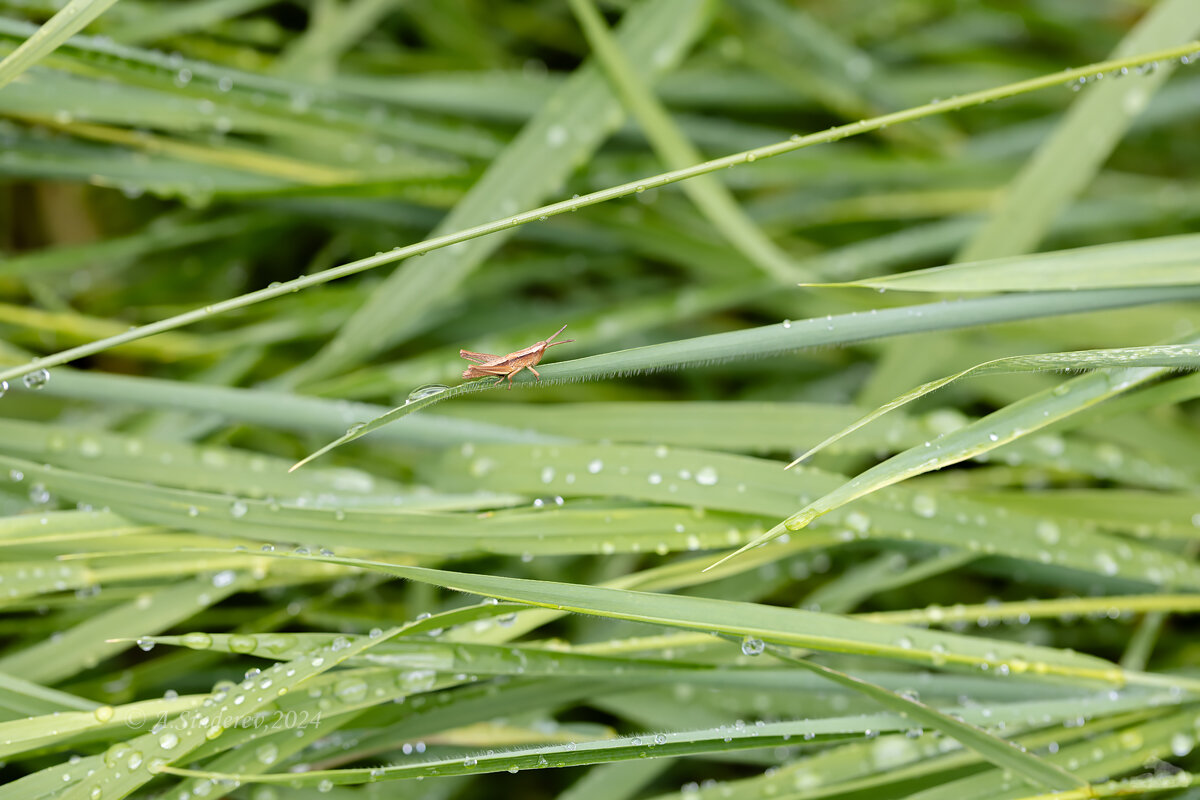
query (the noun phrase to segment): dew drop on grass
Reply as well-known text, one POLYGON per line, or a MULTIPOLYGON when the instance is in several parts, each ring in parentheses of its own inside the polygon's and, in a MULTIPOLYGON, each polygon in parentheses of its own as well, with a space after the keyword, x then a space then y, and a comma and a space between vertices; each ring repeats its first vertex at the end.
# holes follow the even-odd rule
POLYGON ((9 387, 7 380, 0 380, 0 396, 2 398, 7 391, 9 387))
POLYGON ((164 750, 167 751, 171 750, 177 746, 179 742, 178 734, 168 731, 160 735, 158 739, 159 746, 164 750))
POLYGON ((93 714, 99 723, 105 723, 109 721, 113 718, 115 711, 113 707, 108 705, 102 705, 93 710, 93 714))
POLYGON ((1098 551, 1094 556, 1093 561, 1103 574, 1110 576, 1117 574, 1119 566, 1111 554, 1105 551, 1098 551))
POLYGON ((765 649, 765 644, 760 638, 749 636, 745 636, 741 643, 741 651, 744 655, 751 656, 756 656, 762 654, 765 649))
POLYGON ((587 471, 591 474, 597 474, 603 470, 603 462, 599 459, 594 459, 587 464, 587 471))
POLYGON ((151 650, 155 647, 155 642, 151 639, 145 637, 141 637, 136 642, 137 646, 143 651, 147 652, 151 650))
POLYGON ((541 479, 542 483, 547 484, 553 482, 556 472, 553 466, 545 466, 541 471, 541 479))
POLYGON ((278 749, 276 745, 268 742, 261 745, 255 750, 255 757, 261 764, 269 766, 275 763, 278 757, 278 749))
POLYGON ((437 384, 430 384, 418 387, 410 392, 407 399, 407 403, 412 403, 441 393, 447 390, 448 386, 437 384))
POLYGON ((241 518, 245 516, 248 511, 248 507, 246 503, 240 499, 233 502, 230 507, 230 513, 233 518, 241 518))
POLYGON ((333 782, 329 779, 324 779, 318 783, 317 788, 318 792, 323 793, 328 793, 332 791, 333 787, 333 782))
POLYGON ((648 482, 653 485, 657 485, 662 483, 662 478, 661 474, 657 473, 650 473, 648 477, 648 482))
POLYGON ((710 466, 705 466, 696 473, 695 478, 697 483, 704 486, 712 486, 718 484, 718 474, 714 468, 710 466))
POLYGON ((40 368, 23 376, 22 381, 26 388, 34 390, 41 390, 48 382, 51 376, 46 368, 40 368))
POLYGON ((1054 545, 1059 542, 1061 532, 1059 527, 1054 521, 1046 519, 1038 522, 1035 529, 1039 539, 1048 545, 1054 545))
POLYGON ((937 512, 937 502, 931 495, 919 494, 913 498, 911 506, 914 513, 923 518, 931 518, 935 516, 937 512))

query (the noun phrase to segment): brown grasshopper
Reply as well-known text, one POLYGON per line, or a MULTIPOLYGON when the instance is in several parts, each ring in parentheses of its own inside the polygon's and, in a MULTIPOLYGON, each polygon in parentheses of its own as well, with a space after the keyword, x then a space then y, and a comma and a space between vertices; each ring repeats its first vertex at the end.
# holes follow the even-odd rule
POLYGON ((573 342, 574 340, 553 341, 568 325, 564 325, 556 333, 544 340, 517 351, 501 356, 460 350, 460 356, 468 361, 475 362, 464 371, 462 377, 466 379, 483 377, 492 375, 499 376, 495 385, 500 383, 507 377, 510 390, 512 386, 512 378, 523 369, 527 369, 534 374, 536 379, 540 379, 540 375, 534 368, 542 359, 547 347, 573 342))

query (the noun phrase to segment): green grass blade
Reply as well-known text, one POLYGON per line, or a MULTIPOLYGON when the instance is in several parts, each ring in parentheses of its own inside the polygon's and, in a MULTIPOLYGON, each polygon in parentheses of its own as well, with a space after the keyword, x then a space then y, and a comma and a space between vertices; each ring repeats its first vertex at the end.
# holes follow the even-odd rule
POLYGON ((842 285, 925 292, 984 292, 1064 290, 1148 286, 1190 285, 1200 282, 1200 235, 1188 234, 1037 254, 950 265, 854 281, 842 285))
POLYGON ((795 466, 835 442, 893 410, 963 378, 985 374, 1056 370, 1088 370, 1112 367, 1161 367, 1173 370, 1200 369, 1200 348, 1195 345, 1159 345, 1153 346, 1016 356, 997 359, 974 366, 953 375, 926 383, 892 400, 821 442, 788 464, 788 468, 795 466))
POLYGON ((326 556, 308 556, 325 562, 361 567, 462 591, 545 608, 755 639, 774 644, 833 652, 847 652, 938 666, 1006 666, 1011 674, 1071 677, 1122 684, 1125 678, 1119 669, 1102 659, 1045 647, 1021 645, 884 625, 873 625, 835 615, 747 603, 485 575, 479 575, 326 556))
POLYGON ((71 0, 24 42, 0 62, 0 89, 10 83, 32 65, 46 56, 72 36, 80 31, 114 4, 117 0, 71 0))

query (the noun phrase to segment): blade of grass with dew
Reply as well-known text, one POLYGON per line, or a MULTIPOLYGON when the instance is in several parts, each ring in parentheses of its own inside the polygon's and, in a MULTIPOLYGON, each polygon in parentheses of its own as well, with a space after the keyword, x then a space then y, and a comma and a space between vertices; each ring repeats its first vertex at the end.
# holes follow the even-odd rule
POLYGON ((1184 285, 1200 283, 1200 234, 1185 234, 1051 252, 957 264, 857 280, 841 285, 924 292, 981 292, 1061 290, 1065 289, 1184 285))
POLYGON ((10 83, 22 73, 106 11, 117 0, 72 0, 56 12, 52 18, 0 62, 0 89, 10 83))
MULTIPOLYGON (((539 202, 567 178, 576 163, 587 157, 622 120, 620 104, 595 69, 583 66, 540 110, 465 197, 430 235, 434 237, 509 215, 539 202)), ((428 312, 440 302, 506 240, 504 234, 469 240, 416 262, 401 264, 327 347, 292 375, 291 380, 309 380, 348 366, 418 330, 428 312)), ((658 1, 635 6, 623 21, 618 37, 631 61, 649 72, 663 72, 678 62, 700 34, 707 15, 705 3, 658 1)))
MULTIPOLYGON (((462 487, 534 494, 553 493, 567 497, 625 497, 647 502, 749 513, 757 517, 790 510, 837 490, 847 481, 843 476, 809 469, 797 474, 782 470, 776 461, 720 453, 647 446, 584 445, 523 446, 481 445, 466 453, 447 451, 439 464, 430 466, 434 484, 448 488, 462 487)), ((1005 555, 1034 564, 1049 564, 1102 577, 1121 576, 1143 584, 1200 586, 1200 567, 1180 559, 1177 554, 1145 544, 1089 530, 1085 525, 1044 519, 964 500, 952 492, 895 486, 882 495, 867 495, 856 508, 835 510, 837 516, 825 521, 834 527, 833 540, 844 542, 874 539, 916 541, 978 553, 1005 555)), ((643 543, 649 551, 672 546, 680 540, 666 533, 643 543)), ((729 545, 754 529, 732 528, 729 545)), ((597 545, 605 552, 608 533, 602 531, 597 545)))
POLYGON ((1025 645, 897 627, 870 624, 839 616, 757 604, 542 581, 462 573, 327 556, 305 556, 326 562, 370 569, 463 592, 486 595, 501 600, 597 616, 739 636, 770 643, 833 652, 846 652, 937 666, 1008 666, 1012 677, 1057 676, 1119 684, 1131 678, 1114 665, 1096 657, 1034 645, 1025 645))
POLYGON ((1200 594, 1147 594, 1142 595, 1051 599, 965 605, 921 609, 872 612, 855 615, 862 619, 897 624, 936 625, 954 625, 958 623, 980 624, 984 620, 1062 619, 1073 616, 1108 615, 1115 611, 1136 613, 1147 612, 1200 613, 1200 594))
MULTIPOLYGON (((1162 59, 1153 70, 1119 70, 1109 73, 1107 81, 1084 81, 1082 94, 1008 187, 1000 205, 989 217, 985 226, 962 248, 955 261, 972 261, 1024 253, 1035 249, 1056 217, 1091 180, 1154 93, 1175 70, 1174 60, 1162 59), (1118 80, 1131 71, 1130 77, 1118 80)), ((1122 40, 1114 52, 1115 57, 1194 39, 1200 31, 1200 7, 1190 0, 1165 0, 1150 7, 1135 27, 1122 40)))
MULTIPOLYGON (((415 494, 412 510, 398 510, 394 497, 382 507, 355 507, 348 497, 333 495, 345 504, 328 508, 309 508, 300 500, 285 505, 276 500, 187 490, 97 476, 0 456, 0 465, 17 470, 44 491, 88 503, 107 505, 132 519, 223 537, 270 542, 289 542, 313 548, 332 547, 427 555, 458 555, 488 552, 521 555, 544 555, 657 550, 680 551, 723 547, 743 541, 763 529, 757 518, 713 513, 711 519, 679 508, 612 508, 563 511, 544 510, 455 514, 434 514, 428 509, 464 507, 472 510, 512 504, 510 495, 478 493, 473 497, 415 494)), ((45 592, 57 581, 73 589, 87 574, 70 575, 57 569, 39 582, 12 581, 9 592, 45 592)), ((181 572, 216 568, 204 560, 193 560, 181 572)))
POLYGON ((726 558, 730 558, 779 536, 785 531, 802 529, 818 517, 855 499, 897 482, 974 457, 1068 417, 1083 409, 1163 375, 1162 368, 1123 368, 1086 375, 1007 406, 955 432, 949 433, 926 446, 911 448, 862 473, 834 491, 809 504, 770 531, 726 558))
MULTIPOLYGON (((882 336, 974 326, 988 323, 1157 302, 1176 301, 1200 296, 1200 288, 1109 290, 1035 294, 966 300, 810 319, 614 352, 538 367, 546 384, 620 376, 778 354, 813 346, 848 343, 882 336)), ((410 414, 444 400, 495 388, 495 380, 482 379, 420 397, 354 428, 295 464, 293 470, 340 446, 410 414)), ((535 381, 523 373, 513 380, 521 386, 535 381)))
MULTIPOLYGON (((889 709, 923 726, 934 728, 970 748, 1001 769, 1009 769, 1030 781, 1057 790, 1086 786, 1087 782, 1073 775, 1059 766, 1043 760, 1014 744, 991 734, 981 728, 957 719, 919 701, 902 695, 848 674, 784 652, 783 656, 789 662, 820 675, 834 682, 861 693, 889 709)), ((770 652, 780 655, 780 649, 772 648, 770 652)))
POLYGON ((789 464, 789 468, 798 464, 828 446, 896 408, 913 401, 960 379, 978 375, 1032 371, 1087 370, 1117 367, 1125 368, 1148 367, 1160 367, 1176 370, 1200 368, 1200 347, 1196 344, 1180 344, 1123 348, 1062 353, 1037 354, 1006 357, 976 365, 953 375, 923 384, 885 404, 815 446, 789 464))
POLYGON ((219 739, 226 728, 237 729, 238 724, 303 682, 328 671, 346 660, 402 631, 402 626, 344 648, 325 648, 290 662, 281 663, 264 672, 267 687, 259 686, 261 693, 222 689, 211 694, 212 705, 182 715, 163 730, 140 735, 121 745, 116 745, 107 752, 103 766, 88 774, 79 771, 63 780, 64 789, 60 800, 88 800, 99 789, 101 796, 118 797, 126 796, 156 778, 162 765, 184 759, 207 742, 219 739))
POLYGON ((922 118, 1072 81, 1080 77, 1165 59, 1186 56, 1200 43, 1189 44, 1045 76, 990 90, 970 93, 953 99, 842 126, 709 161, 683 170, 678 170, 510 216, 454 233, 440 236, 289 281, 139 327, 124 334, 56 353, 17 367, 0 370, 0 380, 17 377, 35 369, 57 366, 107 349, 118 344, 170 330, 264 301, 421 254, 518 226, 528 222, 636 193, 638 189, 646 190, 758 159, 772 157, 817 144, 835 141, 898 123, 922 118))
MULTIPOLYGON (((274 784, 301 781, 305 784, 330 786, 349 785, 392 779, 483 773, 581 765, 657 757, 661 758, 708 752, 718 740, 733 744, 732 750, 780 746, 802 737, 805 742, 823 742, 912 728, 911 722, 895 714, 876 714, 854 717, 840 717, 767 723, 761 725, 650 733, 601 741, 570 742, 564 745, 519 749, 501 753, 476 753, 417 764, 403 764, 385 767, 312 771, 298 778, 296 774, 259 775, 164 767, 163 772, 202 778, 212 781, 228 780, 274 784)), ((955 709, 965 720, 974 724, 991 723, 986 709, 955 709)), ((999 709, 999 717, 1006 722, 1015 722, 1036 712, 1033 706, 1020 709, 999 709)), ((402 734, 396 729, 393 741, 413 734, 402 734)))
MULTIPOLYGON (((678 169, 703 160, 700 153, 685 136, 655 96, 653 90, 639 75, 609 31, 603 18, 590 0, 571 0, 570 6, 594 54, 618 96, 646 135, 656 153, 668 169, 678 169)), ((715 228, 734 246, 769 276, 780 282, 794 282, 804 277, 790 258, 745 214, 730 191, 714 176, 700 176, 682 184, 681 188, 715 228)))

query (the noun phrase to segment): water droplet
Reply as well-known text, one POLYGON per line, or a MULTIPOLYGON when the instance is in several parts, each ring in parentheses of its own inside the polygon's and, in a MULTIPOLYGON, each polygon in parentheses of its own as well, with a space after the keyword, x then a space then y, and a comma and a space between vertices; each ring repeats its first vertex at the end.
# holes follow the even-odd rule
POLYGON ((115 711, 113 707, 108 705, 102 705, 93 710, 93 714, 99 723, 106 723, 113 718, 115 711))
POLYGON ((248 511, 248 506, 244 501, 239 499, 233 502, 230 507, 230 513, 233 518, 241 518, 245 516, 248 511))
POLYGON ((561 125, 553 125, 547 129, 546 136, 546 144, 552 148, 557 148, 566 143, 569 137, 568 131, 561 125))
POLYGON ((547 484, 553 482, 556 472, 553 466, 545 466, 541 471, 541 479, 542 483, 547 484))
POLYGON ((756 656, 762 654, 765 649, 765 643, 761 639, 750 636, 745 636, 741 643, 741 650, 744 655, 751 656, 756 656))
POLYGON ((648 477, 648 482, 653 485, 657 485, 662 483, 662 478, 661 474, 657 473, 650 473, 648 477))
POLYGON ((323 793, 327 793, 332 791, 334 785, 331 779, 322 779, 317 785, 318 792, 323 793))
POLYGON ((1170 747, 1173 754, 1177 757, 1182 757, 1186 756, 1191 752, 1195 745, 1195 739, 1182 731, 1173 735, 1170 740, 1170 747))
POLYGON ((1039 538, 1048 545, 1054 545, 1058 543, 1060 539, 1060 528, 1053 520, 1040 520, 1036 526, 1036 533, 1039 538))
POLYGON ((655 735, 655 743, 659 745, 665 744, 667 740, 667 736, 663 733, 659 733, 655 735))
POLYGON ((0 396, 2 398, 7 391, 9 387, 7 380, 0 380, 0 396))
POLYGON ((155 647, 155 642, 151 639, 145 637, 141 637, 136 642, 137 646, 143 651, 147 652, 151 650, 155 647))
POLYGON ((1104 575, 1116 575, 1119 569, 1119 565, 1114 559, 1112 555, 1105 551, 1099 551, 1094 554, 1093 560, 1095 564, 1101 571, 1104 575))
POLYGON ((717 484, 718 480, 718 475, 715 469, 710 466, 705 466, 696 473, 695 479, 698 484, 706 486, 711 486, 717 484))
POLYGON ((444 385, 436 384, 422 385, 408 394, 407 403, 412 403, 430 397, 434 396, 446 391, 448 387, 444 385))
POLYGON ((931 495, 919 494, 912 499, 912 509, 914 513, 923 518, 931 518, 935 516, 937 512, 937 502, 931 495))
POLYGON ((159 736, 158 741, 160 747, 164 750, 169 751, 178 745, 179 741, 178 735, 172 732, 168 731, 159 736))
POLYGON ((232 584, 235 580, 236 574, 233 570, 224 570, 215 574, 212 579, 213 586, 217 588, 223 588, 232 584))
POLYGON ((261 745, 255 750, 255 756, 258 761, 265 765, 270 765, 274 764, 278 757, 278 747, 274 744, 269 742, 261 745))
POLYGON ((478 762, 477 758, 469 756, 463 759, 463 765, 467 768, 477 766, 478 762))
POLYGON ((597 474, 603 470, 603 462, 599 459, 594 459, 587 464, 587 471, 591 474, 597 474))

